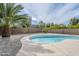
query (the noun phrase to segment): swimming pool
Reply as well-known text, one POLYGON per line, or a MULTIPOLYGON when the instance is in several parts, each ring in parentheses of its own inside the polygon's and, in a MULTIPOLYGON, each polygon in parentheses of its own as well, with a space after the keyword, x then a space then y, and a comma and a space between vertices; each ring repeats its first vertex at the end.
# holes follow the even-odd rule
POLYGON ((35 35, 29 38, 34 42, 43 43, 53 43, 60 42, 64 40, 79 40, 79 36, 73 35, 47 35, 43 34, 45 35, 35 35))

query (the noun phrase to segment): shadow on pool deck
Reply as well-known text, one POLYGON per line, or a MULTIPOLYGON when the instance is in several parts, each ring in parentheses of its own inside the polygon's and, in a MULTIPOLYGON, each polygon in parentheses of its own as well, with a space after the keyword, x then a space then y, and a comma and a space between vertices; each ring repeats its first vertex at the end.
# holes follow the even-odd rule
POLYGON ((34 43, 30 42, 32 43, 26 42, 22 45, 22 47, 17 55, 18 56, 35 56, 39 55, 40 57, 40 54, 50 54, 55 53, 55 52, 45 48, 40 44, 38 43, 39 44, 34 43))
POLYGON ((15 56, 18 52, 20 49, 22 45, 20 41, 21 40, 19 40, 15 38, 0 38, 0 56, 15 56))

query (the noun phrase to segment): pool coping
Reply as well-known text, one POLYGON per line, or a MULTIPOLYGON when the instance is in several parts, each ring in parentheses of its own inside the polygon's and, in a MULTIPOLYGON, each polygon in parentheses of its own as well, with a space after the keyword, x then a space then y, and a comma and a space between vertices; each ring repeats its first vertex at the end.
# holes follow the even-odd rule
MULTIPOLYGON (((46 43, 34 42, 30 40, 30 37, 40 35, 56 35, 63 36, 61 35, 66 36, 79 36, 79 35, 74 35, 66 34, 62 34, 50 33, 37 33, 39 34, 35 33, 37 34, 31 34, 26 37, 25 35, 21 40, 22 44, 27 41, 28 42, 39 44, 57 44, 55 43, 46 43)), ((64 40, 60 42, 56 42, 59 43, 66 41, 71 41, 69 40, 64 40)), ((74 40, 73 39, 73 41, 74 41, 74 40)), ((79 40, 78 39, 78 41, 79 41, 79 40)))
MULTIPOLYGON (((29 37, 34 36, 34 35, 41 35, 41 34, 45 34, 45 33, 39 33, 39 34, 30 34, 30 35, 25 36, 21 39, 21 42, 22 42, 22 46, 19 52, 17 55, 22 55, 22 54, 26 56, 28 55, 30 56, 32 55, 33 56, 34 54, 29 54, 28 49, 30 49, 32 52, 35 52, 33 50, 36 50, 37 51, 37 49, 38 49, 38 51, 41 50, 36 47, 35 49, 34 46, 38 46, 39 47, 40 44, 44 48, 46 47, 46 50, 48 48, 49 50, 56 51, 57 50, 58 51, 57 54, 51 54, 51 55, 55 55, 56 57, 57 55, 59 56, 59 55, 62 55, 62 56, 64 55, 67 56, 67 55, 79 55, 79 52, 77 51, 79 48, 78 45, 79 45, 79 39, 78 42, 76 40, 70 41, 70 40, 65 40, 65 41, 63 40, 62 42, 59 43, 56 43, 55 44, 53 43, 53 44, 42 44, 42 43, 35 43, 35 42, 33 42, 31 40, 29 40, 29 37), (30 48, 31 45, 34 45, 34 46, 32 46, 32 48, 30 48), (26 49, 26 47, 30 47, 26 49), (75 46, 76 48, 73 48, 75 46), (66 48, 68 46, 68 48, 66 48), (34 49, 32 49, 33 47, 34 49), (75 53, 75 51, 77 52, 75 53), (29 44, 29 46, 28 45, 29 44), (76 44, 78 44, 76 45, 76 44), (55 48, 53 49, 53 48, 55 48), (67 51, 67 50, 69 50, 67 51), (77 42, 77 43, 76 42, 77 42), (66 48, 66 49, 65 48, 66 48), (25 49, 25 50, 24 49, 25 49), (58 50, 59 50, 59 51, 58 50), (74 54, 73 53, 74 53, 74 54)), ((38 54, 38 52, 36 52, 37 56, 40 56, 40 54, 38 54)), ((65 35, 69 36, 66 33, 65 35)), ((46 54, 43 55, 42 53, 43 56, 46 55, 46 54)), ((70 35, 70 36, 73 36, 73 35, 70 35)), ((76 36, 79 36, 79 35, 76 35, 76 36)), ((47 55, 50 55, 49 53, 47 55)), ((49 32, 48 34, 50 34, 49 32)), ((57 36, 58 34, 56 34, 57 36)), ((62 33, 61 35, 63 35, 62 33)), ((52 33, 52 34, 54 34, 52 33)))

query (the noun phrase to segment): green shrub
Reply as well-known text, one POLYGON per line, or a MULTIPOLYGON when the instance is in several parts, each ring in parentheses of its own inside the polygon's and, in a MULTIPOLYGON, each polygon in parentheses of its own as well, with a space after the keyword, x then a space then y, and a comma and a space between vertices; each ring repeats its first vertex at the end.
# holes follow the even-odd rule
POLYGON ((79 29, 79 24, 75 25, 68 25, 67 28, 72 29, 79 29))
POLYGON ((65 29, 67 27, 64 25, 53 25, 55 26, 50 26, 50 29, 65 29))
POLYGON ((49 28, 45 27, 44 29, 43 27, 43 32, 46 33, 48 32, 49 28))

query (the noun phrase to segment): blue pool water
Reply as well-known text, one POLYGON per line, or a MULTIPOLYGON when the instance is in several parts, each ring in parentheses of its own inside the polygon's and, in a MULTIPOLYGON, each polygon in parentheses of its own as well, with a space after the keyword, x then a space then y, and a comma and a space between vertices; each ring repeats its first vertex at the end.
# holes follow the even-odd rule
POLYGON ((79 40, 79 36, 69 36, 57 35, 35 35, 37 36, 33 36, 30 38, 33 42, 46 43, 51 43, 60 42, 64 40, 79 40))

